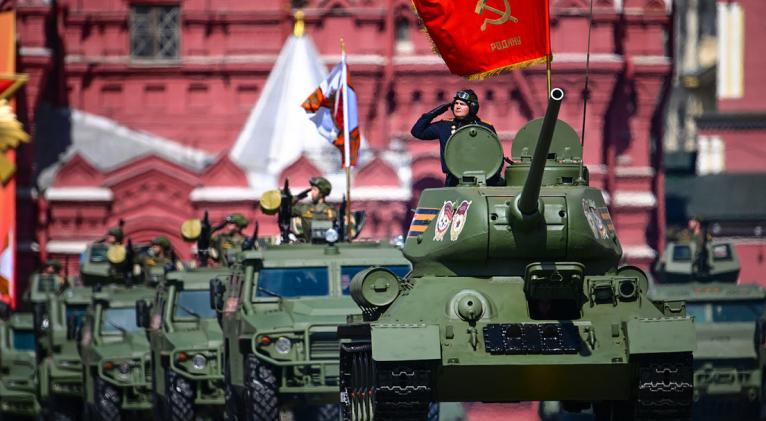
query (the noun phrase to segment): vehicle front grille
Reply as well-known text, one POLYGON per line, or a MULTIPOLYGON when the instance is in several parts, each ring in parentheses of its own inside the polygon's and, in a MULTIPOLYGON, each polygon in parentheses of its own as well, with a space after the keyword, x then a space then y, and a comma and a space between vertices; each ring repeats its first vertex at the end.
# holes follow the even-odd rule
POLYGON ((339 359, 339 341, 335 332, 315 332, 310 334, 310 359, 315 360, 335 360, 339 359))

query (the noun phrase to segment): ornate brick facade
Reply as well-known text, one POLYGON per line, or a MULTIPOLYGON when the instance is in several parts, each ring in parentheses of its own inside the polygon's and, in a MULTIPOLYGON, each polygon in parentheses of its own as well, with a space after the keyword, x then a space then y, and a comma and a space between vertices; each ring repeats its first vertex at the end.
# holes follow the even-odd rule
MULTIPOLYGON (((244 174, 227 156, 293 27, 287 0, 188 0, 184 1, 62 0, 53 3, 29 0, 18 2, 21 67, 32 76, 20 107, 36 138, 23 157, 29 169, 21 178, 24 211, 19 213, 27 272, 37 257, 32 243, 38 243, 41 255, 71 256, 69 267, 75 269, 77 250, 124 217, 128 234, 139 241, 161 232, 173 237, 174 245, 185 254, 187 249, 176 232, 181 221, 210 208, 213 218, 235 210, 254 216, 258 198, 240 194, 247 184, 244 174), (178 57, 162 61, 141 60, 131 56, 131 7, 150 5, 179 6, 178 57), (94 146, 75 147, 79 130, 95 130, 92 126, 82 127, 75 114, 98 126, 102 118, 116 131, 183 146, 192 157, 179 156, 170 148, 106 166, 87 154, 94 146), (194 193, 205 187, 217 187, 218 195, 194 193)), ((339 38, 345 37, 360 108, 360 124, 369 148, 369 159, 355 172, 356 206, 368 210, 370 220, 366 235, 383 239, 403 232, 420 189, 442 183, 437 143, 416 141, 408 134, 412 123, 422 113, 449 99, 456 89, 471 87, 481 96, 481 116, 495 125, 507 149, 522 123, 543 113, 545 98, 545 69, 536 67, 479 82, 467 82, 450 74, 419 29, 408 0, 309 0, 305 7, 306 28, 327 66, 339 61, 339 38), (389 197, 374 196, 380 186, 392 188, 389 197), (398 156, 400 167, 391 164, 391 154, 398 156), (409 185, 399 185, 403 173, 409 185)), ((653 260, 658 239, 662 237, 662 172, 658 170, 659 125, 670 68, 666 42, 670 22, 668 3, 660 0, 595 0, 585 154, 594 185, 605 188, 627 260, 645 267, 653 260)), ((587 0, 552 0, 553 83, 569 93, 559 116, 579 129, 582 116, 588 5, 587 0)), ((296 182, 318 171, 309 160, 301 158, 286 170, 296 182)), ((277 228, 272 220, 259 216, 263 234, 274 234, 277 228)))

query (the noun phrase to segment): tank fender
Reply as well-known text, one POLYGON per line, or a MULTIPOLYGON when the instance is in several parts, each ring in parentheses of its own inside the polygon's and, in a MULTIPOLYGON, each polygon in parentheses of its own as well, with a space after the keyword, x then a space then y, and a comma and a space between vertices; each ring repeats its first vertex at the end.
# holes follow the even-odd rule
POLYGON ((628 340, 628 351, 630 355, 657 353, 692 352, 696 350, 696 331, 691 317, 658 317, 656 318, 638 318, 629 320, 626 324, 626 328, 628 340))
POLYGON ((388 361, 441 360, 441 351, 439 329, 439 325, 413 324, 382 324, 373 326, 371 330, 372 348, 372 356, 375 361, 382 362, 388 361))

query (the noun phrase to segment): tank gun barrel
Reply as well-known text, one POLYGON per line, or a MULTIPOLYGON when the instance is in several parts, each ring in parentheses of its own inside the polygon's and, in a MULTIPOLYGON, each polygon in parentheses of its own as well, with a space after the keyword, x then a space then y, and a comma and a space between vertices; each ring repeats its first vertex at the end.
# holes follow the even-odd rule
POLYGON ((561 103, 564 97, 564 91, 559 88, 554 88, 550 94, 548 104, 542 124, 532 160, 525 183, 518 202, 518 209, 522 214, 527 216, 535 214, 538 210, 539 195, 546 162, 552 140, 555 127, 561 103))

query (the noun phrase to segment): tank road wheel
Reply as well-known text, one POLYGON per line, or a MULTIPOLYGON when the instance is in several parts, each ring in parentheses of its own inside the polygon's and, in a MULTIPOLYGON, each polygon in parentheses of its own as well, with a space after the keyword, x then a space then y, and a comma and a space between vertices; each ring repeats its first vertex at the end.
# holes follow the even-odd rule
POLYGON ((245 363, 245 400, 244 404, 245 410, 245 419, 249 421, 275 421, 279 420, 279 408, 277 394, 277 377, 273 368, 258 360, 255 355, 249 354, 245 363))
POLYGON ((623 401, 601 402, 594 403, 594 413, 597 421, 625 420, 646 421, 687 421, 691 419, 693 391, 693 378, 692 357, 691 353, 679 353, 675 354, 651 354, 637 357, 636 373, 637 379, 636 399, 632 401, 623 401))
POLYGON ((112 385, 106 382, 99 377, 96 376, 94 386, 94 400, 95 404, 91 406, 91 416, 94 421, 119 421, 121 417, 120 409, 121 407, 121 399, 119 391, 112 385))
POLYGON ((170 421, 185 421, 194 419, 194 408, 193 403, 194 391, 189 381, 183 378, 168 368, 166 371, 166 386, 167 408, 170 421))

